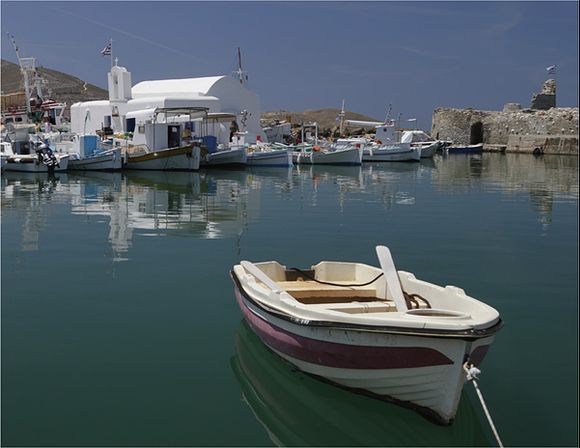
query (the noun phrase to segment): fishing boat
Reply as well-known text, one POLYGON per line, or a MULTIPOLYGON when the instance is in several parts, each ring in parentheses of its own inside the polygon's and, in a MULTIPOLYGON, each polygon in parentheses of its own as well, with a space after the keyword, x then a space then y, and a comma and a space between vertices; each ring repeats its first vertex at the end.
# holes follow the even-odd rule
POLYGON ((91 155, 86 157, 81 157, 77 155, 71 156, 69 162, 69 170, 92 171, 116 171, 122 169, 122 159, 121 148, 114 148, 107 150, 97 151, 91 155))
POLYGON ((401 138, 401 143, 409 143, 412 147, 421 149, 421 158, 432 158, 435 154, 444 144, 440 141, 434 139, 422 130, 407 130, 402 133, 401 138))
POLYGON ((69 142, 63 141, 62 140, 54 142, 51 146, 60 149, 70 154, 69 161, 69 170, 86 171, 116 171, 122 169, 122 152, 121 147, 117 147, 101 142, 97 135, 73 135, 69 142))
POLYGON ((318 134, 318 124, 315 122, 311 123, 302 123, 301 128, 301 143, 293 147, 293 163, 298 164, 329 165, 352 165, 356 166, 362 164, 362 147, 355 145, 348 145, 340 147, 330 145, 323 141, 319 141, 318 134), (314 129, 314 136, 309 130, 314 129))
POLYGON ((468 145, 455 145, 447 146, 445 150, 448 154, 479 154, 483 152, 483 143, 478 144, 468 145))
MULTIPOLYGON (((417 129, 409 129, 405 130, 396 126, 396 120, 390 119, 390 107, 384 122, 353 120, 345 120, 344 101, 341 113, 336 117, 340 119, 340 130, 341 134, 343 125, 349 125, 375 128, 375 136, 373 141, 362 137, 357 137, 346 139, 339 139, 338 142, 354 141, 359 140, 359 143, 363 143, 365 148, 372 147, 379 145, 386 145, 393 148, 401 145, 408 144, 413 148, 420 150, 420 158, 432 158, 436 152, 442 148, 443 142, 434 139, 424 131, 417 129)), ((381 160, 377 159, 367 161, 392 161, 390 160, 381 160)), ((417 121, 413 119, 411 121, 417 121)))
POLYGON ((292 153, 293 164, 329 165, 347 165, 358 166, 362 164, 363 150, 359 148, 352 146, 341 148, 336 148, 316 145, 304 144, 299 144, 294 147, 292 153))
POLYGON ((67 171, 68 168, 69 154, 53 154, 48 156, 48 158, 31 154, 12 154, 14 155, 4 156, 5 160, 5 165, 4 170, 9 171, 26 172, 37 173, 62 172, 67 171))
POLYGON ((134 120, 135 128, 131 138, 113 138, 111 146, 123 148, 126 159, 124 167, 128 169, 151 170, 193 171, 199 169, 201 156, 201 141, 192 137, 186 130, 197 120, 203 119, 207 113, 208 108, 194 107, 186 107, 182 108, 157 108, 141 110, 127 113, 127 120, 134 120))
POLYGON ((269 166, 271 167, 276 166, 287 167, 293 165, 292 154, 291 150, 287 149, 274 149, 269 145, 261 144, 257 144, 249 147, 247 151, 247 164, 251 166, 269 166))
POLYGON ((411 408, 438 423, 449 424, 453 421, 466 377, 464 363, 479 365, 502 325, 499 313, 491 307, 465 294, 462 289, 452 286, 442 287, 416 279, 412 273, 396 270, 389 249, 383 246, 376 246, 381 268, 358 263, 322 261, 307 270, 289 269, 275 261, 256 263, 243 261, 230 272, 235 285, 235 296, 245 318, 254 331, 268 347, 302 371, 347 388, 411 408))
POLYGON ((364 147, 362 160, 365 162, 417 162, 421 160, 422 148, 420 147, 412 146, 408 143, 398 143, 400 144, 386 145, 368 145, 364 147))
POLYGON ((247 163, 247 155, 246 148, 242 147, 233 147, 213 152, 204 151, 201 157, 200 166, 205 168, 210 167, 237 167, 235 166, 244 167, 247 163))
POLYGON ((11 171, 41 173, 58 172, 62 172, 68 170, 69 155, 56 152, 43 142, 34 134, 27 134, 26 130, 30 125, 10 125, 6 127, 9 129, 4 141, 0 142, 0 152, 2 156, 5 171, 11 171))
POLYGON ((49 97, 50 89, 45 89, 49 83, 47 79, 42 77, 36 63, 36 57, 21 57, 18 45, 16 43, 14 36, 9 34, 8 36, 15 51, 22 77, 24 90, 13 94, 2 95, 2 104, 1 119, 4 124, 42 124, 47 132, 54 126, 59 129, 65 129, 70 127, 65 115, 66 103, 58 102, 49 97))
POLYGON ((362 161, 363 152, 361 149, 354 147, 342 149, 331 149, 314 145, 310 153, 306 152, 302 154, 299 163, 309 163, 315 165, 361 165, 362 161))

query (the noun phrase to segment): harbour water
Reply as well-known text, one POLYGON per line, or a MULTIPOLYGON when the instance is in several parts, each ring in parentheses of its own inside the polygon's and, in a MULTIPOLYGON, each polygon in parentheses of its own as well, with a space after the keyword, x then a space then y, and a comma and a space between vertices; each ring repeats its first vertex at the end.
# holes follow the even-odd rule
POLYGON ((229 270, 239 259, 264 260, 276 259, 288 266, 307 267, 321 260, 352 260, 376 265, 374 246, 381 243, 390 247, 397 267, 435 284, 453 284, 498 309, 506 323, 481 367, 480 386, 506 446, 577 446, 578 396, 578 158, 485 153, 484 155, 439 157, 416 164, 366 164, 361 167, 304 167, 189 173, 152 172, 61 174, 50 180, 46 175, 2 173, 2 444, 8 446, 267 446, 271 445, 484 446, 495 444, 471 385, 465 387, 456 421, 449 427, 436 426, 407 409, 344 391, 298 372, 265 348, 246 326, 234 299, 229 270))

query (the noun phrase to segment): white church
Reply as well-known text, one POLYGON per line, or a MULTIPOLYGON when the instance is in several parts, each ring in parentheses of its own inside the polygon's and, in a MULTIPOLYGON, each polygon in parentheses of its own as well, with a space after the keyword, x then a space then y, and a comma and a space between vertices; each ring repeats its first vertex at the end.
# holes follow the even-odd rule
MULTIPOLYGON (((79 102, 71 105, 71 131, 78 134, 94 134, 99 130, 109 128, 116 132, 132 131, 134 127, 130 117, 149 111, 153 112, 159 108, 180 108, 203 107, 208 109, 209 116, 230 115, 235 117, 240 131, 246 131, 246 142, 252 143, 259 139, 265 142, 265 135, 260 126, 261 105, 258 95, 247 89, 242 82, 229 76, 221 76, 144 81, 132 86, 131 74, 126 68, 115 65, 108 74, 108 84, 109 100, 79 102)), ((222 137, 218 140, 229 139, 229 129, 223 124, 222 137)))

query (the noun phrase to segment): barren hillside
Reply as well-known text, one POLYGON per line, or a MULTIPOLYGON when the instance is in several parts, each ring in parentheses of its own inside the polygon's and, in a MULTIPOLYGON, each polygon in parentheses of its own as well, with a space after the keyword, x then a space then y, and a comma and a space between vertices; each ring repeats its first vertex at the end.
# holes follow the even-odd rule
MULTIPOLYGON (((79 101, 85 101, 101 99, 107 99, 108 95, 107 91, 91 84, 86 83, 82 80, 76 77, 54 70, 39 66, 38 70, 43 78, 48 81, 47 87, 52 91, 52 98, 58 101, 66 102, 68 106, 79 101)), ((1 60, 1 90, 3 94, 12 93, 23 90, 23 79, 18 65, 5 60, 1 60)))

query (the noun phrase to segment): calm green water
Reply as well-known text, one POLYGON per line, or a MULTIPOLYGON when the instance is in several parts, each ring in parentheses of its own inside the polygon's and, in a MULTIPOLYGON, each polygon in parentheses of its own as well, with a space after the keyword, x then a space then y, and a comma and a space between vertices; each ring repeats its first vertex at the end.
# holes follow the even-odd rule
POLYGON ((240 259, 263 260, 276 259, 290 266, 308 266, 322 260, 354 260, 376 265, 374 245, 388 244, 398 267, 434 283, 456 285, 497 308, 506 322, 483 365, 480 386, 506 446, 578 445, 578 158, 485 154, 481 156, 455 156, 414 164, 365 165, 361 168, 320 167, 184 173, 64 174, 49 182, 46 175, 2 174, 2 446, 194 446, 199 445, 260 446, 277 445, 484 446, 495 444, 471 385, 466 386, 455 423, 449 427, 435 426, 408 410, 341 390, 302 374, 265 349, 242 321, 227 271, 240 259))

